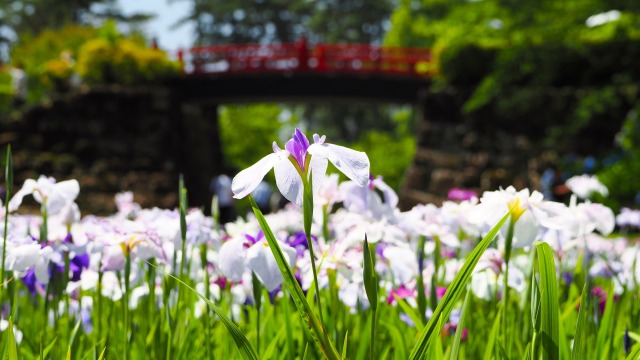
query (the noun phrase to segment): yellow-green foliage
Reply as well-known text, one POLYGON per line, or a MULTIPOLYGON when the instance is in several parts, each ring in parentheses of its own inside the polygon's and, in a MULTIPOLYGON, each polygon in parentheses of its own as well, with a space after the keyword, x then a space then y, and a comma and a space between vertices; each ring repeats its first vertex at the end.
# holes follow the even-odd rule
POLYGON ((8 72, 6 68, 0 67, 0 114, 1 114, 9 110, 12 94, 12 88, 11 77, 8 72))
POLYGON ((116 40, 112 43, 102 38, 87 41, 80 50, 78 58, 77 71, 85 82, 94 84, 107 83, 133 84, 144 81, 150 81, 160 77, 178 72, 178 67, 176 63, 169 60, 164 52, 149 48, 133 40, 122 38, 116 40))
POLYGON ((21 63, 29 76, 38 76, 44 73, 45 68, 52 65, 46 63, 53 59, 60 59, 61 55, 66 51, 72 58, 76 57, 79 49, 85 42, 97 36, 97 30, 93 28, 70 25, 58 30, 47 30, 35 37, 26 35, 20 39, 20 44, 12 50, 11 57, 13 63, 21 63))

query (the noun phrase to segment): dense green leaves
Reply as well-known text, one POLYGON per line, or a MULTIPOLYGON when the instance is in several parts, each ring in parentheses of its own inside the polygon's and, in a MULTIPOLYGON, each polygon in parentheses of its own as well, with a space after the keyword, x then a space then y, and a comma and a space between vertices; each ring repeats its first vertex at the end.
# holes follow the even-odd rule
POLYGON ((448 288, 444 296, 433 313, 431 318, 421 333, 418 341, 411 353, 410 359, 422 359, 427 353, 433 333, 437 334, 442 330, 438 325, 441 317, 447 319, 463 293, 475 267, 483 253, 494 239, 501 228, 510 216, 508 212, 491 230, 480 242, 468 257, 463 265, 448 288))
POLYGON ((542 353, 543 359, 548 359, 555 360, 560 358, 559 347, 559 317, 558 288, 556 278, 556 270, 553 252, 550 246, 546 243, 536 243, 536 247, 538 258, 537 262, 540 278, 539 286, 540 296, 540 331, 538 332, 542 348, 542 353))
POLYGON ((300 287, 274 235, 256 203, 250 195, 249 197, 251 206, 262 229, 284 279, 286 285, 305 325, 312 334, 313 340, 325 356, 329 359, 339 359, 340 357, 336 349, 329 339, 327 334, 322 324, 317 318, 300 287))

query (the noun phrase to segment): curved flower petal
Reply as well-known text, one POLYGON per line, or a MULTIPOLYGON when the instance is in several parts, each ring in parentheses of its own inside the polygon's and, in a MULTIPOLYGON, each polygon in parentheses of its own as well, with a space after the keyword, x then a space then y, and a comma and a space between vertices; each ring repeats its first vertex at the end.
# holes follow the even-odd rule
POLYGON ((27 179, 24 183, 22 188, 12 196, 9 202, 9 212, 16 211, 21 204, 24 197, 25 196, 32 194, 37 185, 36 181, 32 179, 27 179))
POLYGON ((384 198, 386 204, 393 208, 397 206, 399 200, 398 196, 394 190, 389 186, 379 177, 373 180, 374 186, 380 190, 383 194, 384 198))
MULTIPOLYGON (((267 289, 270 292, 276 289, 283 281, 283 277, 273 254, 266 240, 262 240, 251 247, 247 252, 247 259, 248 265, 267 289)), ((291 266, 295 263, 296 253, 295 249, 279 241, 277 243, 291 266)))
POLYGON ((228 279, 233 282, 236 282, 241 280, 245 270, 245 250, 242 239, 233 239, 224 243, 221 248, 219 254, 219 265, 221 273, 228 279))
POLYGON ((278 151, 280 152, 269 154, 250 167, 242 171, 235 176, 232 181, 232 190, 234 194, 234 198, 240 199, 245 197, 251 193, 255 189, 265 176, 274 166, 280 162, 284 162, 289 155, 288 151, 284 150, 278 151))
MULTIPOLYGON (((50 190, 47 201, 47 209, 50 214, 57 214, 67 203, 72 202, 77 198, 80 190, 78 181, 74 179, 55 183, 50 190)), ((34 197, 39 194, 34 193, 34 197)))
POLYGON ((287 160, 288 161, 277 162, 274 168, 276 183, 279 190, 286 199, 294 203, 299 207, 302 207, 303 199, 303 187, 302 180, 298 172, 291 162, 287 160))
POLYGON ((325 179, 325 176, 328 165, 327 159, 320 157, 312 157, 310 163, 310 167, 312 176, 312 180, 313 194, 318 194, 319 191, 325 179))
POLYGON ((320 144, 316 143, 309 146, 308 153, 314 156, 318 156, 326 158, 339 170, 352 180, 359 184, 361 186, 365 186, 369 183, 370 163, 368 157, 364 152, 357 151, 344 147, 326 143, 320 144))

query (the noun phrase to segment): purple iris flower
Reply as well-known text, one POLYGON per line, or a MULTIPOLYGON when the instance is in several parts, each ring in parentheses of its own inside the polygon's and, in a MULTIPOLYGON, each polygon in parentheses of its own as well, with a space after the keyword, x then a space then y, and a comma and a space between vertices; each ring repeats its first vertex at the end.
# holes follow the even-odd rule
POLYGON ((88 268, 90 263, 90 259, 89 255, 85 253, 86 254, 76 255, 70 262, 69 267, 72 272, 72 276, 70 280, 75 282, 80 280, 81 274, 83 270, 88 268))
POLYGON ((25 275, 22 279, 23 284, 26 286, 31 296, 35 296, 38 293, 44 295, 45 286, 39 282, 38 282, 35 274, 35 270, 32 268, 27 271, 25 275))
POLYGON ((303 172, 305 172, 305 166, 307 151, 310 145, 310 144, 306 136, 297 128, 296 128, 292 139, 285 144, 285 148, 294 158, 303 172))
MULTIPOLYGON (((304 251, 308 249, 308 244, 304 232, 299 231, 293 235, 288 238, 285 242, 290 246, 296 249, 297 255, 299 257, 304 257, 304 251)), ((312 241, 317 241, 317 237, 312 235, 311 237, 312 241)))
POLYGON ((255 237, 247 234, 244 235, 247 242, 244 243, 244 247, 247 248, 248 248, 260 241, 260 240, 264 238, 264 234, 261 229, 255 237))
POLYGON ((623 341, 625 352, 626 353, 628 354, 630 351, 632 347, 632 342, 628 332, 628 328, 626 328, 625 331, 623 341))
POLYGON ((376 246, 376 253, 379 258, 384 258, 384 250, 390 245, 383 243, 378 243, 376 246))
MULTIPOLYGON (((300 231, 298 232, 288 238, 286 242, 291 246, 294 247, 300 246, 304 246, 306 250, 308 244, 307 244, 305 232, 300 231)), ((312 238, 313 240, 313 235, 312 238)))
POLYGON ((475 197, 476 199, 478 195, 475 191, 466 189, 458 188, 452 188, 448 193, 448 199, 454 201, 460 201, 469 200, 475 197))
POLYGON ((277 295, 282 289, 282 285, 278 285, 274 290, 269 292, 269 298, 271 303, 273 304, 277 295))

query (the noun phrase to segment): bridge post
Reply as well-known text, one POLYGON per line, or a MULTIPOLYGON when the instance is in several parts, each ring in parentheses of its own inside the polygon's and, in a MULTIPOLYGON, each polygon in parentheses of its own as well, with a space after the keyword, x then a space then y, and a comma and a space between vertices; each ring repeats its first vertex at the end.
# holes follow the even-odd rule
POLYGON ((299 40, 296 44, 296 49, 298 53, 297 55, 298 64, 297 69, 303 71, 308 70, 308 61, 309 59, 306 36, 302 35, 299 40))
POLYGON ((176 130, 182 132, 180 149, 179 170, 184 176, 185 184, 189 192, 188 196, 190 206, 209 206, 211 202, 211 195, 209 189, 210 182, 214 176, 222 173, 222 153, 220 135, 218 124, 218 104, 212 103, 204 103, 190 102, 181 104, 181 129, 176 130))

